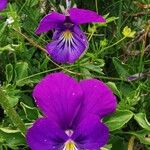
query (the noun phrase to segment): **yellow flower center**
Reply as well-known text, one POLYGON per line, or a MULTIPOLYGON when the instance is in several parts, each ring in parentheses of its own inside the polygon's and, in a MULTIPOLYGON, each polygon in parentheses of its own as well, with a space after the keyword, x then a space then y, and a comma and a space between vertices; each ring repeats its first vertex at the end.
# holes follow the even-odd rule
POLYGON ((71 31, 67 30, 63 33, 64 38, 69 40, 70 39, 71 39, 73 35, 72 35, 71 31))
POLYGON ((65 144, 65 146, 63 150, 77 150, 77 149, 74 142, 72 140, 68 140, 65 144))

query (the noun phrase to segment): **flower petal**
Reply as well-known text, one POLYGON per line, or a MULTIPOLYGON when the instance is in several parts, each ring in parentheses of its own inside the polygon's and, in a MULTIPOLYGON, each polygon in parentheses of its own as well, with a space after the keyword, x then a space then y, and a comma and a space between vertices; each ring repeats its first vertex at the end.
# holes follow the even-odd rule
POLYGON ((84 80, 80 81, 80 86, 81 86, 84 93, 84 101, 81 108, 82 108, 82 114, 79 114, 83 117, 86 116, 90 113, 94 114, 99 115, 100 118, 103 118, 104 116, 109 114, 115 111, 116 109, 116 98, 113 94, 111 90, 110 90, 108 86, 101 81, 94 79, 86 79, 88 80, 84 80))
POLYGON ((48 44, 47 47, 46 47, 53 60, 57 62, 58 63, 74 63, 88 47, 88 43, 87 39, 82 30, 80 30, 79 26, 74 26, 72 30, 69 31, 71 35, 70 39, 69 37, 68 39, 64 37, 65 32, 69 32, 64 30, 60 32, 61 31, 56 30, 54 36, 53 41, 54 39, 54 41, 48 44))
POLYGON ((6 8, 7 4, 7 0, 0 0, 0 11, 2 11, 6 8))
POLYGON ((57 123, 60 127, 64 129, 64 130, 70 128, 73 120, 80 106, 80 105, 82 98, 82 90, 79 85, 77 81, 69 76, 64 74, 65 73, 55 73, 48 75, 38 83, 34 89, 33 93, 33 97, 34 97, 36 102, 39 107, 47 117, 57 123))
POLYGON ((100 122, 99 117, 94 115, 91 115, 83 119, 74 132, 74 133, 71 138, 72 139, 73 139, 79 148, 80 149, 84 149, 97 150, 101 147, 105 145, 108 141, 109 133, 108 129, 104 124, 100 122))
POLYGON ((105 19, 101 16, 96 13, 96 12, 89 10, 74 8, 69 9, 68 11, 70 15, 70 20, 74 23, 78 25, 81 24, 89 23, 100 22, 105 22, 105 19))
POLYGON ((68 139, 68 137, 63 130, 62 130, 56 126, 56 125, 46 118, 41 118, 36 121, 30 129, 28 129, 27 134, 27 142, 31 149, 34 150, 47 150, 51 149, 56 150, 60 149, 68 139))
POLYGON ((48 31, 56 28, 62 24, 65 20, 66 17, 62 14, 55 12, 53 12, 49 14, 44 17, 40 22, 38 27, 35 32, 37 33, 35 34, 39 34, 43 32, 48 32, 48 31))

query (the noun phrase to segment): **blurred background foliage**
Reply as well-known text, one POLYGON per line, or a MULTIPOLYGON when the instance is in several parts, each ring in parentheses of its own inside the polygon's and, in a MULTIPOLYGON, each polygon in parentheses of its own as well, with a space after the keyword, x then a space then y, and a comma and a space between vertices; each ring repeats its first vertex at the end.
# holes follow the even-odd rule
MULTIPOLYGON (((150 71, 150 0, 89 0, 74 0, 72 5, 96 11, 105 17, 107 21, 105 24, 92 24, 81 26, 88 38, 90 43, 89 49, 75 64, 69 65, 59 65, 53 62, 43 51, 45 46, 51 39, 53 31, 37 36, 34 32, 40 20, 44 15, 53 10, 61 11, 62 6, 66 6, 64 0, 9 0, 9 4, 7 8, 4 12, 1 12, 2 19, 0 21, 0 82, 2 91, 5 93, 5 98, 9 101, 10 105, 19 115, 24 125, 28 127, 39 117, 42 115, 40 111, 35 105, 32 96, 32 90, 36 83, 48 73, 58 71, 63 71, 79 80, 85 78, 96 78, 104 81, 114 92, 118 99, 118 105, 116 113, 113 114, 103 120, 110 128, 110 139, 108 144, 102 150, 150 150, 150 71)), ((25 150, 29 149, 25 141, 24 137, 13 122, 11 117, 7 115, 7 111, 0 107, 0 150, 25 150)))

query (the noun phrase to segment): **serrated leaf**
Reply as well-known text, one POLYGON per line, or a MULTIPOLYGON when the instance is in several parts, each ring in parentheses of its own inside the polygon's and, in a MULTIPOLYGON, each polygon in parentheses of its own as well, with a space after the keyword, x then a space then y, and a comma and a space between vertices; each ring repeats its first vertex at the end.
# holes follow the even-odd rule
POLYGON ((105 122, 109 128, 111 132, 112 131, 117 130, 121 128, 133 117, 133 113, 131 111, 127 110, 117 110, 117 112, 110 117, 107 118, 107 122, 106 120, 105 122))
POLYGON ((147 130, 150 131, 150 124, 147 119, 146 116, 146 114, 142 113, 137 113, 139 114, 135 114, 134 117, 134 118, 142 128, 147 130))

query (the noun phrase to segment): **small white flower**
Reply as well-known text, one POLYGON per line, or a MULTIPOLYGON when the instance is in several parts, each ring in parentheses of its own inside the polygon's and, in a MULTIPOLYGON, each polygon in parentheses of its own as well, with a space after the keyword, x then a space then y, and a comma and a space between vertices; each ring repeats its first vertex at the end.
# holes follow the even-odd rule
POLYGON ((14 21, 13 17, 9 17, 6 21, 7 24, 10 25, 14 22, 14 21))

